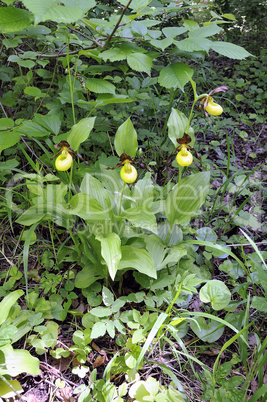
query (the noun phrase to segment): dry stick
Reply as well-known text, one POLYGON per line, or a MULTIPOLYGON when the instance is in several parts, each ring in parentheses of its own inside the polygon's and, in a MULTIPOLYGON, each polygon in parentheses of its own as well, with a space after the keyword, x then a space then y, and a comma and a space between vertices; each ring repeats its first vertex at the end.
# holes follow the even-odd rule
POLYGON ((7 119, 8 117, 8 116, 0 100, 0 105, 4 114, 7 119))
POLYGON ((46 167, 51 173, 52 174, 54 175, 53 171, 49 168, 49 166, 44 163, 35 153, 30 147, 21 135, 20 137, 22 141, 23 141, 26 146, 37 159, 39 162, 45 166, 46 166, 46 167))
POLYGON ((123 9, 119 19, 111 34, 108 38, 106 42, 103 47, 103 49, 106 48, 109 43, 114 35, 119 26, 122 19, 127 9, 132 1, 133 0, 129 0, 129 1, 125 7, 123 9))

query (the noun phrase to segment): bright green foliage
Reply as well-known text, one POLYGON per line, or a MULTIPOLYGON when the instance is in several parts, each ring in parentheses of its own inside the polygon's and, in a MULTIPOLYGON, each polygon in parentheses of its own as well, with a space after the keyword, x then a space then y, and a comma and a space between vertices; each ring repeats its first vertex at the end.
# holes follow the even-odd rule
POLYGON ((134 158, 136 155, 137 150, 138 146, 137 139, 137 134, 131 121, 129 117, 118 129, 115 136, 114 143, 115 149, 117 153, 119 156, 124 153, 134 158))
MULTIPOLYGON (((267 282, 264 246, 261 237, 265 229, 261 206, 266 190, 263 184, 263 136, 265 88, 264 69, 265 52, 261 52, 260 59, 243 60, 252 55, 235 40, 230 40, 241 21, 221 0, 222 13, 214 3, 135 0, 107 1, 81 0, 25 0, 17 3, 5 0, 0 8, 1 59, 0 124, 0 161, 2 237, 0 284, 0 397, 14 397, 9 385, 22 392, 20 384, 11 378, 25 372, 31 375, 39 375, 39 359, 30 355, 28 349, 46 358, 69 359, 71 374, 81 385, 71 385, 78 402, 135 400, 166 401, 202 400, 225 401, 265 400, 264 369, 266 362, 265 322, 267 282), (64 149, 74 162, 68 171, 56 171, 54 161, 61 141, 69 142, 64 149), (125 153, 130 164, 138 171, 137 179, 125 184, 120 175, 125 153), (225 112, 207 119, 205 101, 211 94, 225 112), (195 157, 189 167, 182 168, 174 161, 181 146, 195 157), (258 391, 251 397, 251 384, 256 378, 258 391), (187 386, 195 381, 197 387, 187 386)), ((58 388, 64 391, 64 381, 56 380, 50 398, 58 398, 58 388)), ((228 1, 236 8, 236 0, 228 1)))

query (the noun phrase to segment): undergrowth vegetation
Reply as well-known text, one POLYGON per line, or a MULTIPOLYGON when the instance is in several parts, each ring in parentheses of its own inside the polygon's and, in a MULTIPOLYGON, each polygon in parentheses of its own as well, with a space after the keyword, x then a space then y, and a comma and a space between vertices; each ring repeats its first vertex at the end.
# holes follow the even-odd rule
POLYGON ((265 244, 266 226, 264 211, 266 168, 266 50, 251 46, 254 36, 252 11, 258 2, 244 2, 241 15, 235 0, 224 2, 145 0, 64 0, 60 2, 52 0, 0 1, 1 64, 0 69, 0 160, 1 202, 0 317, 0 400, 16 397, 25 401, 116 402, 125 401, 214 401, 218 402, 265 401, 267 394, 266 349, 267 273, 265 244))

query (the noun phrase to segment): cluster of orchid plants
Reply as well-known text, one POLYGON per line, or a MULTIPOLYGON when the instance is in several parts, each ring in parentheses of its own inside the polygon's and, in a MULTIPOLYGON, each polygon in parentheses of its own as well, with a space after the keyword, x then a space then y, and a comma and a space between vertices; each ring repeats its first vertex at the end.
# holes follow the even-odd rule
MULTIPOLYGON (((193 154, 189 151, 195 151, 198 158, 201 161, 199 154, 193 148, 188 145, 191 141, 191 138, 187 132, 189 128, 193 109, 197 101, 200 101, 199 105, 199 109, 204 112, 206 117, 209 115, 218 116, 223 113, 223 108, 218 104, 214 102, 212 95, 218 92, 225 92, 230 89, 226 86, 222 86, 218 87, 206 94, 202 94, 198 96, 195 89, 194 83, 190 78, 194 92, 194 100, 188 122, 188 125, 182 138, 176 139, 179 145, 172 154, 178 151, 176 156, 176 160, 179 166, 183 167, 192 165, 193 159, 193 154)), ((72 167, 74 152, 70 147, 67 141, 62 141, 57 145, 62 149, 53 157, 57 156, 55 166, 58 171, 66 171, 72 167)), ((137 171, 133 164, 134 162, 131 156, 127 155, 125 152, 120 155, 120 163, 114 168, 122 167, 120 173, 121 179, 126 183, 131 184, 135 182, 137 178, 137 171)), ((77 154, 79 158, 83 160, 81 156, 77 154)))

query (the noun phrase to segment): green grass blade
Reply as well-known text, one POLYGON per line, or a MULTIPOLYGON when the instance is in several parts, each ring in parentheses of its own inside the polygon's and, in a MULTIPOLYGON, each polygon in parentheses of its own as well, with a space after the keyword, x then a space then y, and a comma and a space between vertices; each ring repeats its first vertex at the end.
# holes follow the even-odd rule
POLYGON ((168 316, 166 313, 161 313, 157 319, 157 320, 153 326, 147 338, 145 343, 142 348, 141 352, 136 362, 136 364, 133 370, 132 377, 133 379, 134 377, 135 372, 136 372, 139 365, 144 356, 153 340, 158 332, 161 326, 164 322, 168 316))
POLYGON ((23 261, 24 273, 26 288, 26 296, 28 302, 28 266, 29 248, 31 240, 32 236, 32 235, 39 222, 38 222, 31 226, 31 227, 28 231, 26 236, 23 251, 23 261))
MULTIPOLYGON (((267 270, 267 266, 257 246, 253 240, 249 237, 245 231, 240 228, 240 230, 247 239, 254 249, 258 256, 261 260, 266 270, 267 270)), ((267 242, 266 243, 267 245, 267 242)))

